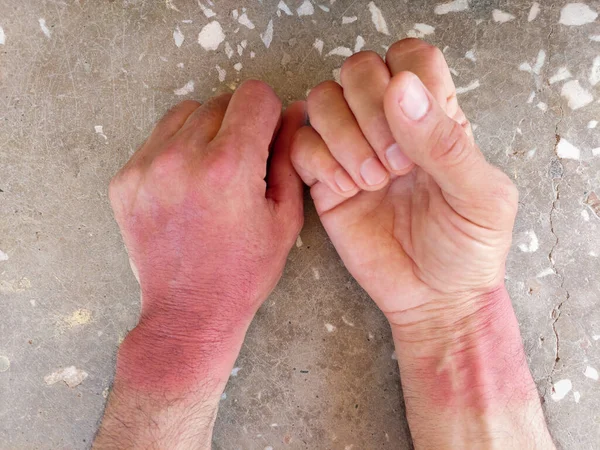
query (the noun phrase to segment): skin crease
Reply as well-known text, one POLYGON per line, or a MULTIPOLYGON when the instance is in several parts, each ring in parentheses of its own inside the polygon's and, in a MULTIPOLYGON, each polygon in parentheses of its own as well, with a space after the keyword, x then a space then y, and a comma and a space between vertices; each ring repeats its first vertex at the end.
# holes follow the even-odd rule
POLYGON ((341 85, 328 81, 314 88, 306 101, 288 107, 280 123, 281 103, 269 87, 258 81, 245 82, 233 95, 216 97, 205 104, 184 101, 165 116, 142 147, 111 182, 109 197, 143 295, 140 322, 120 346, 114 384, 94 448, 209 448, 218 403, 253 316, 279 280, 288 253, 302 226, 302 179, 309 187, 320 218, 346 267, 379 306, 390 322, 401 372, 408 419, 415 448, 552 448, 535 385, 528 369, 517 322, 502 279, 517 208, 517 191, 506 175, 486 162, 473 140, 471 128, 457 102, 455 88, 441 51, 421 41, 409 38, 391 46, 385 62, 373 52, 361 52, 348 59, 341 70, 341 85))

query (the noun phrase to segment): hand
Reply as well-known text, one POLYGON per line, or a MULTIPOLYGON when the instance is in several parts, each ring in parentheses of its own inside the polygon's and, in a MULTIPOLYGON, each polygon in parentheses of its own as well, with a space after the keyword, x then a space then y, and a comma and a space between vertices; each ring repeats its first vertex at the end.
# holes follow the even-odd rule
POLYGON ((214 98, 203 105, 190 100, 179 104, 161 120, 148 140, 115 177, 110 186, 110 199, 135 273, 141 286, 142 306, 140 322, 120 346, 114 385, 95 446, 99 448, 115 447, 210 448, 212 430, 220 397, 242 344, 245 333, 256 311, 274 287, 282 273, 287 255, 299 232, 303 221, 302 184, 291 164, 289 150, 291 138, 305 120, 305 105, 301 102, 292 105, 284 114, 280 131, 281 102, 265 83, 250 81, 241 85, 235 93, 214 98))
POLYGON ((443 55, 438 49, 418 40, 407 39, 394 44, 388 51, 385 64, 374 52, 362 52, 347 59, 341 70, 341 87, 333 82, 325 82, 314 88, 308 96, 308 112, 312 127, 301 128, 293 140, 292 157, 295 168, 311 189, 312 197, 323 224, 347 268, 385 313, 392 323, 413 320, 413 314, 404 314, 437 300, 464 299, 492 291, 503 284, 505 258, 510 246, 512 229, 517 207, 517 190, 507 176, 487 162, 473 140, 470 126, 457 102, 455 88, 443 55))
POLYGON ((276 135, 281 112, 281 103, 269 86, 252 80, 243 84, 234 95, 225 95, 209 100, 204 106, 191 100, 179 104, 161 120, 148 140, 113 179, 110 188, 110 200, 134 269, 142 288, 142 322, 153 320, 171 320, 173 315, 181 315, 173 323, 182 334, 182 321, 191 313, 225 326, 231 321, 251 317, 272 290, 280 277, 289 251, 300 230, 303 219, 301 183, 291 166, 288 150, 289 139, 305 119, 304 105, 299 103, 289 108, 267 171, 270 146, 276 135))

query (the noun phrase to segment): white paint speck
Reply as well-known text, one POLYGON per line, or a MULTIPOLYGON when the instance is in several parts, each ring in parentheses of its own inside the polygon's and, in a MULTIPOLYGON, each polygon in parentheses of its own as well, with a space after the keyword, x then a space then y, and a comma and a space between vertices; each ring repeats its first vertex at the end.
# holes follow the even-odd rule
POLYGON ((317 38, 314 42, 313 44, 313 48, 315 48, 319 53, 321 55, 323 50, 323 46, 324 44, 322 40, 317 38))
POLYGON ((579 26, 593 22, 597 19, 598 14, 587 5, 583 3, 570 3, 562 8, 559 21, 560 24, 571 26, 579 26))
POLYGON ((185 67, 184 63, 182 62, 181 62, 177 64, 177 68, 184 69, 185 67))
POLYGON ((234 55, 234 51, 229 42, 225 42, 225 53, 229 60, 234 55))
POLYGON ((3 29, 0 25, 0 45, 5 45, 6 39, 6 37, 3 29))
POLYGON ((594 157, 599 156, 600 156, 600 147, 598 147, 593 149, 592 150, 592 154, 594 157))
POLYGON ((256 54, 254 53, 256 52, 252 51, 250 53, 250 58, 253 59, 254 59, 256 54))
POLYGON ((459 72, 455 69, 451 67, 450 66, 449 70, 451 73, 453 75, 458 77, 459 76, 459 72))
POLYGON ((248 17, 246 12, 245 12, 239 16, 238 21, 240 24, 245 26, 249 29, 253 29, 256 27, 255 26, 251 20, 248 17))
POLYGON ((314 279, 317 280, 321 279, 320 278, 320 274, 319 270, 315 267, 313 267, 312 270, 314 279))
POLYGON ((581 216, 584 221, 588 222, 590 220, 590 216, 587 210, 582 210, 581 212, 581 216))
POLYGON ((175 42, 175 44, 179 49, 183 43, 185 39, 185 37, 178 26, 177 26, 173 33, 173 38, 175 42))
POLYGON ((600 35, 591 35, 590 34, 589 39, 592 41, 596 42, 600 42, 600 35))
POLYGON ((532 69, 533 73, 539 75, 544 64, 546 59, 546 53, 543 49, 538 52, 538 53, 536 61, 532 69))
POLYGON ((341 317, 343 322, 347 325, 351 327, 354 327, 355 325, 354 323, 350 321, 344 316, 341 317))
POLYGON ((195 81, 191 80, 182 87, 174 90, 174 94, 178 96, 182 96, 187 95, 194 91, 194 82, 195 81))
POLYGON ((282 0, 278 3, 278 10, 283 11, 286 15, 290 16, 294 14, 292 12, 286 3, 282 0))
POLYGON ((356 39, 355 45, 354 48, 354 53, 360 52, 364 46, 365 45, 365 41, 363 37, 360 35, 358 35, 356 39))
POLYGON ((306 16, 314 14, 314 7, 310 1, 308 0, 304 0, 304 2, 298 7, 296 11, 298 16, 306 16))
POLYGON ((459 95, 471 91, 480 87, 480 83, 479 80, 475 80, 466 86, 456 88, 456 94, 459 95))
POLYGON ((477 60, 477 59, 473 50, 466 51, 465 58, 470 60, 474 62, 477 60))
POLYGON ((106 140, 108 139, 106 135, 104 134, 103 130, 103 126, 99 125, 95 125, 97 126, 94 126, 95 133, 97 134, 106 140))
POLYGON ((554 383, 552 389, 551 398, 555 401, 560 401, 570 392, 572 388, 572 382, 568 379, 564 379, 554 383))
POLYGON ((600 56, 596 56, 593 61, 589 77, 589 81, 592 86, 594 86, 600 83, 600 56))
POLYGON ((10 258, 9 257, 6 253, 1 250, 0 251, 0 261, 6 261, 10 258))
POLYGON ((199 5, 202 11, 207 18, 210 18, 216 16, 216 14, 213 10, 208 7, 204 5, 200 2, 198 2, 199 5))
POLYGON ((542 68, 545 62, 546 57, 546 53, 542 48, 538 53, 535 63, 533 67, 527 62, 522 63, 519 67, 519 70, 539 75, 542 68))
POLYGON ((47 385, 51 385, 61 381, 65 382, 70 388, 74 388, 80 384, 88 377, 88 373, 82 370, 77 369, 74 365, 66 368, 58 370, 44 377, 44 380, 47 385))
POLYGON ((594 251, 593 250, 589 252, 588 255, 592 257, 597 258, 598 256, 598 254, 594 251))
POLYGON ((593 95, 581 86, 578 80, 572 80, 565 83, 562 88, 561 92, 561 96, 565 98, 568 102, 569 107, 574 110, 581 108, 587 105, 593 101, 593 95))
POLYGON ((552 84, 562 81, 563 81, 572 77, 572 75, 569 70, 565 67, 560 67, 554 75, 549 78, 549 83, 552 84))
POLYGON ((222 68, 217 64, 215 67, 216 71, 217 70, 218 75, 218 79, 221 83, 222 82, 225 80, 226 76, 226 70, 222 68))
POLYGON ((410 37, 417 38, 422 38, 435 32, 435 28, 433 26, 423 23, 416 23, 412 29, 406 34, 410 37))
POLYGON ((220 400, 221 399, 222 400, 226 400, 227 398, 227 394, 224 392, 221 396, 220 400))
POLYGON ((340 83, 341 81, 340 74, 341 76, 341 68, 337 68, 332 70, 332 75, 334 79, 337 83, 340 83))
POLYGON ((336 329, 337 328, 333 325, 329 323, 325 323, 325 327, 327 331, 327 332, 331 333, 335 331, 336 329))
POLYGON ((248 43, 247 40, 242 40, 241 43, 242 48, 245 49, 246 49, 248 43))
POLYGON ((594 129, 598 125, 598 121, 594 120, 592 120, 588 122, 587 127, 589 129, 594 129))
POLYGON ((590 366, 587 366, 584 372, 584 374, 586 377, 596 381, 598 381, 599 377, 598 371, 594 368, 590 366))
POLYGON ((593 335, 592 338, 595 342, 596 341, 600 340, 600 335, 593 335))
POLYGON ((546 268, 546 269, 540 272, 535 276, 538 278, 542 278, 551 275, 555 274, 555 271, 551 268, 546 268))
POLYGON ((44 18, 39 18, 38 21, 41 29, 44 34, 47 38, 51 38, 51 33, 48 27, 44 18))
POLYGON ((260 35, 261 39, 266 47, 267 48, 269 48, 271 44, 273 37, 273 20, 271 19, 268 24, 266 29, 265 32, 260 35))
POLYGON ((318 7, 325 12, 330 12, 330 8, 324 5, 319 4, 318 7))
POLYGON ((391 359, 394 360, 396 360, 397 362, 398 359, 396 351, 393 351, 391 355, 391 359))
POLYGON ((328 53, 327 54, 326 56, 335 56, 348 57, 352 55, 353 54, 352 50, 346 47, 336 47, 328 53))
POLYGON ((357 16, 343 16, 342 19, 342 23, 343 25, 352 23, 356 21, 357 21, 357 16))
POLYGON ((263 449, 265 450, 273 450, 273 447, 272 446, 268 446, 263 449))
POLYGON ((537 150, 535 148, 533 149, 528 151, 527 154, 528 159, 532 159, 535 155, 537 150))
POLYGON ((559 141, 556 147, 556 152, 558 157, 560 158, 578 160, 580 159, 581 152, 579 148, 576 147, 569 142, 565 138, 560 137, 559 141))
POLYGON ((240 72, 241 71, 243 67, 242 63, 238 62, 239 63, 234 64, 233 68, 238 72, 240 72))
POLYGON ((530 94, 529 98, 528 96, 527 104, 531 104, 533 101, 536 95, 534 91, 533 90, 530 94))
POLYGON ((371 19, 377 31, 385 35, 389 35, 389 32, 386 21, 380 9, 376 6, 374 2, 370 2, 368 5, 369 10, 371 14, 371 19))
POLYGON ((579 392, 577 391, 573 391, 573 394, 575 403, 579 403, 581 396, 579 392))
POLYGON ((525 242, 518 245, 519 250, 526 253, 531 253, 537 251, 539 248, 539 241, 537 236, 534 230, 531 230, 524 233, 524 237, 530 242, 525 242))
POLYGON ((544 112, 546 112, 548 108, 547 104, 543 102, 540 102, 535 106, 539 109, 544 112))
POLYGON ((300 235, 299 234, 296 240, 296 247, 299 248, 303 246, 303 243, 302 239, 300 235))
POLYGON ((0 372, 5 372, 9 370, 10 366, 10 361, 8 357, 4 356, 0 356, 0 372))
POLYGON ((435 14, 442 15, 447 14, 453 12, 458 12, 463 11, 469 9, 469 5, 468 0, 455 0, 450 2, 439 4, 434 9, 435 14))
POLYGON ((225 37, 221 25, 218 21, 213 21, 203 27, 199 34, 198 38, 198 42, 205 50, 209 51, 213 51, 217 50, 220 44, 224 41, 225 37))
POLYGON ((540 10, 540 5, 538 2, 534 2, 532 5, 528 15, 528 22, 531 22, 536 19, 539 14, 540 10))
POLYGON ((166 6, 169 9, 171 9, 175 11, 180 12, 180 11, 172 2, 172 0, 165 0, 166 6))
POLYGON ((505 23, 513 20, 516 18, 513 15, 497 9, 494 9, 492 14, 493 18, 494 21, 498 23, 505 23))
POLYGON ((241 369, 240 367, 236 367, 232 369, 231 374, 232 377, 236 377, 241 369))

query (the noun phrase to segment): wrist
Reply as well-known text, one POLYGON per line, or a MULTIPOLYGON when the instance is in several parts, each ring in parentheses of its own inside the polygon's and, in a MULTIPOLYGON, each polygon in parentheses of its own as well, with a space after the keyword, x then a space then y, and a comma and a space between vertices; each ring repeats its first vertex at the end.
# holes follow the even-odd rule
POLYGON ((553 448, 546 429, 537 390, 529 371, 517 322, 508 293, 503 285, 484 293, 428 303, 391 322, 404 392, 408 418, 416 448, 465 448, 477 439, 489 443, 481 448, 553 448), (436 433, 430 433, 432 427, 436 427, 436 433))
POLYGON ((119 349, 115 385, 119 385, 145 393, 172 394, 176 396, 182 393, 199 392, 204 396, 219 398, 224 388, 240 350, 248 327, 253 317, 253 313, 222 314, 210 312, 197 308, 193 310, 175 311, 171 309, 144 309, 139 324, 129 333, 119 349))

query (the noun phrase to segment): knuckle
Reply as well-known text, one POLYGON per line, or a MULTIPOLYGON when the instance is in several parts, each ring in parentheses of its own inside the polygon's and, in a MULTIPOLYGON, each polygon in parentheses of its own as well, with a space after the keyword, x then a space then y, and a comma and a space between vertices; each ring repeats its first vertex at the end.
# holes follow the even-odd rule
POLYGON ((186 164, 186 158, 182 143, 174 141, 169 143, 163 151, 154 157, 150 165, 149 171, 154 181, 159 183, 163 182, 170 183, 173 178, 181 174, 186 164))
POLYGON ((371 70, 376 65, 383 62, 380 56, 373 51, 362 51, 351 56, 342 64, 340 75, 342 82, 353 72, 358 72, 360 73, 364 70, 371 70))
POLYGON ((262 103, 266 102, 273 105, 277 109, 281 109, 281 101, 272 88, 267 83, 257 80, 251 79, 242 83, 238 89, 238 91, 243 91, 245 96, 248 96, 250 101, 254 100, 262 103))
POLYGON ((213 185, 216 187, 225 187, 235 182, 239 177, 242 165, 240 154, 247 151, 252 151, 252 149, 241 149, 247 145, 242 142, 234 135, 226 135, 213 142, 211 151, 208 152, 202 163, 202 172, 207 181, 207 185, 213 185))
POLYGON ((453 120, 449 126, 449 121, 444 120, 438 122, 431 133, 430 142, 430 155, 433 160, 447 167, 452 167, 463 163, 469 156, 473 152, 470 152, 470 143, 461 125, 453 120))
POLYGON ((332 80, 328 80, 321 83, 312 89, 309 94, 307 100, 309 113, 311 109, 319 108, 327 103, 332 93, 340 93, 342 89, 339 84, 332 80))
POLYGON ((418 52, 423 59, 430 60, 444 59, 443 54, 439 48, 419 39, 413 38, 406 38, 395 43, 389 48, 386 54, 386 60, 394 59, 407 54, 418 52))

